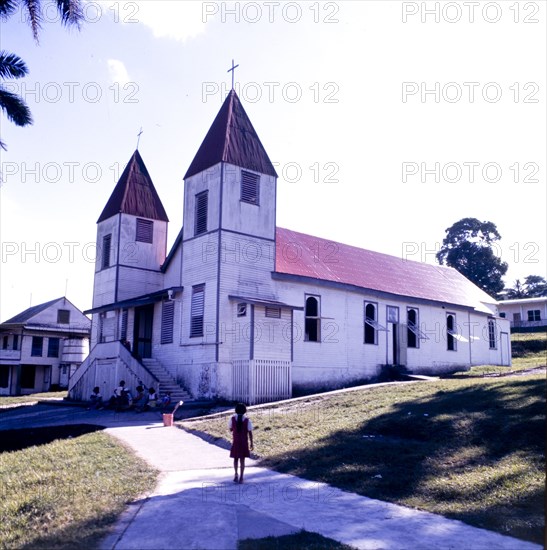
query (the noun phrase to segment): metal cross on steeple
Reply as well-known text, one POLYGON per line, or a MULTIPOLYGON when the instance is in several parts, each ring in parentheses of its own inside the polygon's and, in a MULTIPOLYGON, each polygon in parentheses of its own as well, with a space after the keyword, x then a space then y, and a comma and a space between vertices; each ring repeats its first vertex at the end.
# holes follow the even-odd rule
POLYGON ((232 67, 226 72, 232 72, 232 91, 234 88, 234 81, 235 69, 240 66, 238 65, 234 65, 234 61, 232 58, 232 67))
POLYGON ((143 132, 142 128, 141 126, 139 133, 136 135, 138 136, 136 149, 138 150, 140 139, 140 137, 143 132))

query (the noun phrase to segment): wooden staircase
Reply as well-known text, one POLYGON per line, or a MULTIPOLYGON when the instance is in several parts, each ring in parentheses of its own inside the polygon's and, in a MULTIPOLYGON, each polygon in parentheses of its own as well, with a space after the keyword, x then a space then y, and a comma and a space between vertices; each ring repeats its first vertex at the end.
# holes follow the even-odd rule
POLYGON ((171 392, 172 404, 181 401, 188 402, 193 400, 190 394, 182 387, 178 384, 171 374, 160 362, 153 358, 146 358, 141 360, 143 364, 159 381, 158 393, 162 396, 167 392, 171 392))

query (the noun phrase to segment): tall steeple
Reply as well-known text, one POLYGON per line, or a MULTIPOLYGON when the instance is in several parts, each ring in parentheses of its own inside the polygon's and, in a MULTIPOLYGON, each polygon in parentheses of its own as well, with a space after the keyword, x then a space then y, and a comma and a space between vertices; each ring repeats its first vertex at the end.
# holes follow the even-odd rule
POLYGON ((275 170, 258 136, 235 91, 232 89, 228 95, 195 156, 184 178, 184 180, 221 162, 226 162, 236 166, 272 176, 277 177, 275 170))
POLYGON ((97 222, 97 256, 95 264, 95 278, 93 307, 102 306, 158 290, 161 286, 162 278, 160 267, 165 260, 166 254, 168 217, 139 151, 135 150, 117 183, 97 222))
POLYGON ((97 222, 101 222, 119 213, 127 214, 139 217, 163 221, 169 221, 165 210, 141 156, 139 152, 135 150, 112 193, 97 222))

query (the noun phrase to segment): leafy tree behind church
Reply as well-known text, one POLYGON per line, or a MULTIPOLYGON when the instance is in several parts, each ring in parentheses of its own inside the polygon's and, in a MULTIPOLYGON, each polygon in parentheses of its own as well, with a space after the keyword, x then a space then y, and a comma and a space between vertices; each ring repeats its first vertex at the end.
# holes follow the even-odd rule
MULTIPOLYGON (((41 0, 0 0, 0 22, 2 23, 11 17, 20 7, 26 16, 36 42, 37 42, 43 18, 41 0)), ((16 94, 12 93, 0 84, 0 108, 9 120, 18 126, 27 126, 33 122, 30 110, 24 100, 16 94)), ((16 54, 5 51, 0 51, 0 80, 23 78, 28 74, 28 69, 24 61, 16 54)), ((84 18, 82 8, 84 0, 55 0, 62 23, 67 26, 74 26, 78 27, 84 18)), ((6 150, 6 145, 0 138, 0 148, 6 150)))
POLYGON ((496 297, 504 288, 503 278, 509 266, 494 254, 493 245, 501 239, 500 235, 495 224, 489 221, 481 221, 475 218, 463 218, 446 229, 446 235, 436 258, 439 264, 453 267, 491 296, 496 297))
POLYGON ((504 299, 517 299, 528 298, 543 297, 547 296, 547 280, 543 277, 536 275, 528 275, 523 282, 519 279, 515 280, 513 286, 504 290, 504 299))

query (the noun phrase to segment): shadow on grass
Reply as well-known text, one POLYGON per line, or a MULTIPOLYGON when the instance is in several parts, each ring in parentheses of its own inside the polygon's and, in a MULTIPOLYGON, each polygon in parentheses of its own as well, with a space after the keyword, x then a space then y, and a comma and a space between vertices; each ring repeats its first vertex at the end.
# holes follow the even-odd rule
POLYGON ((100 516, 87 521, 76 522, 62 530, 58 531, 54 534, 49 535, 45 533, 33 540, 19 547, 20 550, 73 550, 77 548, 85 549, 98 548, 100 541, 106 537, 114 525, 118 518, 118 514, 111 513, 100 516))
POLYGON ((537 474, 531 484, 527 465, 532 464, 536 472, 545 471, 545 380, 514 380, 510 387, 502 384, 474 385, 448 391, 439 391, 432 396, 394 405, 387 413, 362 422, 353 429, 334 432, 312 448, 302 448, 287 455, 280 453, 265 460, 261 463, 281 471, 320 481, 370 497, 420 507, 481 527, 535 542, 543 542, 544 508, 544 492, 537 482, 537 474))
POLYGON ((103 430, 103 426, 84 424, 75 424, 73 425, 56 426, 37 428, 31 428, 8 430, 1 431, 0 444, 0 453, 23 450, 23 449, 34 446, 45 445, 59 439, 64 439, 75 438, 85 434, 103 430))

